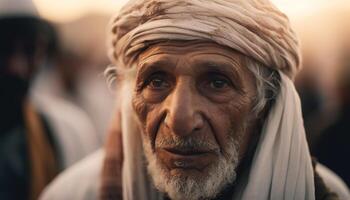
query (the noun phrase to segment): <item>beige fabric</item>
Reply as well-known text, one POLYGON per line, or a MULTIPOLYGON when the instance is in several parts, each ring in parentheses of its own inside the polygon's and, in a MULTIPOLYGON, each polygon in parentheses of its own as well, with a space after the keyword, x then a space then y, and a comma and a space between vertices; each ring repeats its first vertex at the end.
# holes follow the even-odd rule
POLYGON ((239 183, 234 199, 242 199, 247 200, 252 199, 287 200, 298 200, 300 199, 311 200, 315 199, 315 195, 313 171, 311 159, 306 139, 301 110, 300 100, 298 95, 291 80, 281 73, 281 85, 280 92, 275 103, 271 109, 263 127, 258 145, 254 156, 249 174, 244 175, 243 180, 239 183))
POLYGON ((58 167, 56 159, 54 153, 54 151, 47 138, 42 124, 40 121, 39 117, 30 103, 27 100, 24 104, 24 116, 25 120, 27 141, 28 151, 28 155, 30 162, 30 170, 31 170, 29 195, 28 199, 33 200, 37 199, 39 195, 42 191, 58 173, 58 167))
POLYGON ((131 0, 111 22, 110 30, 112 32, 110 40, 110 57, 118 67, 128 67, 138 54, 139 52, 150 44, 165 40, 200 40, 213 41, 237 50, 246 55, 253 58, 267 66, 275 69, 279 69, 293 79, 300 67, 300 58, 298 41, 290 25, 287 17, 279 11, 267 0, 158 0, 131 0))

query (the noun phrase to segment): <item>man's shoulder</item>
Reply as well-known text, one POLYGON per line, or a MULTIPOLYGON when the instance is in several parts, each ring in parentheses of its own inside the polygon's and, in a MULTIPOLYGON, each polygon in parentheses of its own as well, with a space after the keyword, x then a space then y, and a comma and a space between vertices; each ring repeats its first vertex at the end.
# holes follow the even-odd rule
POLYGON ((319 163, 316 166, 316 171, 322 179, 324 182, 324 183, 330 191, 336 193, 339 198, 339 200, 346 200, 350 199, 350 194, 349 189, 346 184, 342 181, 343 180, 332 171, 325 166, 319 163))
POLYGON ((103 159, 105 154, 104 150, 101 149, 85 158, 66 170, 62 173, 45 189, 40 198, 42 200, 64 200, 69 199, 82 200, 97 199, 98 195, 98 191, 100 182, 99 179, 102 168, 103 159))

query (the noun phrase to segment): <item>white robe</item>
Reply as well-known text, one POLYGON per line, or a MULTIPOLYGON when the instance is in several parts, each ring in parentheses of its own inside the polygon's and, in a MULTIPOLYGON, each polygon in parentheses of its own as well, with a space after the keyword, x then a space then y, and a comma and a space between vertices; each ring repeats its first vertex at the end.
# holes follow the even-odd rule
POLYGON ((31 98, 35 106, 38 110, 41 113, 46 117, 52 131, 54 140, 57 145, 58 155, 62 169, 65 169, 101 147, 102 141, 100 134, 98 134, 91 120, 85 112, 85 111, 67 100, 65 98, 61 93, 63 93, 56 74, 49 70, 43 70, 36 79, 34 85, 31 89, 31 98))

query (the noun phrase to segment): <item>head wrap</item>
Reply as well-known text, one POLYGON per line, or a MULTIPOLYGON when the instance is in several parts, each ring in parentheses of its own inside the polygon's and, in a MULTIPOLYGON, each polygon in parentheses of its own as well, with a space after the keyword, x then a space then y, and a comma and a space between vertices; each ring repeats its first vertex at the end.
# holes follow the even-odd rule
POLYGON ((252 58, 268 67, 280 70, 293 79, 300 67, 301 58, 300 58, 298 41, 293 31, 290 26, 288 18, 275 7, 267 0, 156 0, 131 0, 111 22, 111 26, 110 57, 118 67, 129 67, 141 51, 151 44, 166 40, 194 40, 213 41, 219 44, 230 47, 238 51, 247 56, 252 58))
MULTIPOLYGON (((246 200, 254 199, 271 200, 304 199, 315 200, 314 180, 311 160, 304 129, 299 98, 292 81, 300 67, 300 60, 298 40, 290 27, 287 17, 279 11, 267 0, 131 0, 111 22, 110 57, 116 66, 124 68, 130 68, 140 52, 150 45, 167 40, 192 40, 211 41, 232 48, 272 69, 278 70, 281 78, 280 91, 266 119, 250 166, 236 184, 233 199, 246 200)), ((123 199, 162 199, 162 195, 157 192, 152 186, 146 171, 141 138, 131 104, 133 85, 133 79, 128 78, 123 80, 119 91, 122 95, 120 101, 121 121, 120 119, 122 145, 114 148, 122 148, 123 155, 122 174, 122 193, 123 199)), ((107 182, 102 183, 101 194, 102 198, 113 195, 112 187, 107 182)), ((106 71, 111 81, 115 72, 113 68, 106 71)), ((109 162, 106 156, 105 165, 109 162)), ((105 172, 104 176, 108 177, 105 172)))

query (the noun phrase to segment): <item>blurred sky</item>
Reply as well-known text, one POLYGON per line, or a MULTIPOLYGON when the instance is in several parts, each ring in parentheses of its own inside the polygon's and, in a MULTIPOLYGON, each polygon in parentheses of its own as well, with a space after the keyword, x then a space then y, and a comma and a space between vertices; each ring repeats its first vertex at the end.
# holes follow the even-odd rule
MULTIPOLYGON (((43 17, 53 21, 60 22, 70 21, 75 19, 87 13, 95 12, 99 13, 112 14, 118 11, 122 5, 124 5, 128 0, 61 0, 57 1, 47 0, 33 0, 38 8, 39 12, 43 17)), ((280 9, 286 13, 291 17, 298 15, 307 15, 312 14, 312 12, 319 9, 323 7, 327 7, 335 5, 340 5, 350 7, 350 0, 272 0, 280 9)))

